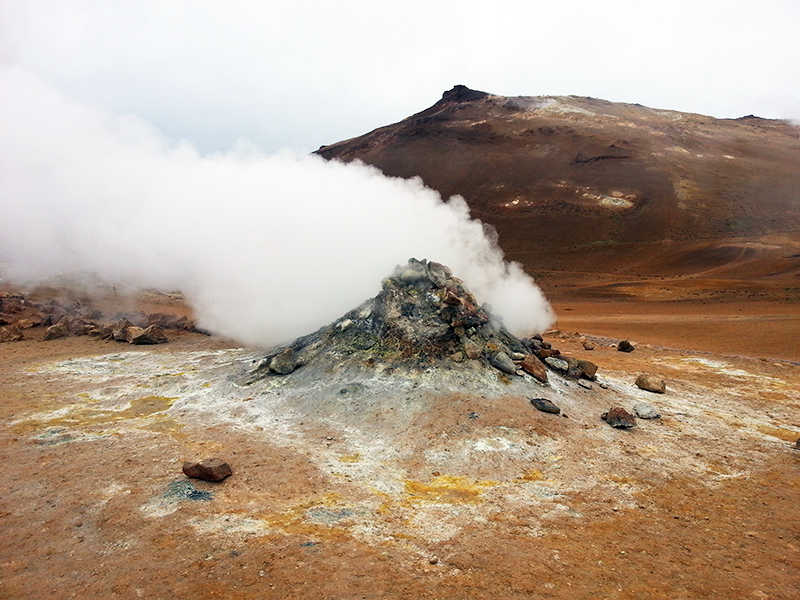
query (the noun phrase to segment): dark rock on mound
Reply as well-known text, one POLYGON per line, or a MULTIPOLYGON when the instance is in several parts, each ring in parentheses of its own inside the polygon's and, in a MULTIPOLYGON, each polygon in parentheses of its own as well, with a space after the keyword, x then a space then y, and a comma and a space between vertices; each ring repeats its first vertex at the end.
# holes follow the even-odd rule
POLYGON ((296 369, 299 365, 294 349, 290 347, 285 350, 280 354, 274 357, 270 362, 269 368, 273 372, 283 375, 290 373, 296 369))
POLYGON ((533 406, 538 410, 544 412, 554 414, 560 414, 561 409, 548 399, 544 398, 531 398, 530 401, 533 406))
POLYGON ((182 468, 183 472, 187 477, 205 480, 215 482, 221 481, 232 474, 232 469, 227 463, 217 458, 205 459, 199 462, 184 462, 182 468))

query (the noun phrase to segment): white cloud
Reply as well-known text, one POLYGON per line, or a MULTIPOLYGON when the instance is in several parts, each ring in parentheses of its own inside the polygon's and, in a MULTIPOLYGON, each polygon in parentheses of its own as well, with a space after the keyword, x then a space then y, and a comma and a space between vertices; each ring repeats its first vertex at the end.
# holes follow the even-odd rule
POLYGON ((181 0, 57 0, 0 1, 0 36, 7 41, 3 54, 86 102, 100 104, 117 113, 131 112, 148 119, 173 138, 187 137, 205 151, 226 149, 236 138, 247 137, 269 152, 286 146, 305 152, 401 119, 432 104, 456 82, 489 92, 508 95, 577 94, 730 118, 752 113, 767 117, 800 118, 800 92, 794 82, 800 80, 800 4, 792 0, 766 0, 755 6, 750 2, 707 0, 662 3, 623 1, 519 1, 458 3, 412 0, 403 3, 303 0, 287 3, 234 0, 224 3, 181 0))
POLYGON ((502 253, 479 222, 470 220, 466 204, 457 197, 446 203, 418 180, 389 179, 372 167, 329 162, 315 156, 265 155, 244 142, 229 152, 202 156, 188 143, 173 143, 144 120, 129 116, 118 118, 85 106, 18 68, 1 68, 0 77, 0 255, 8 263, 12 278, 39 278, 66 271, 88 271, 108 281, 184 290, 195 305, 202 325, 250 344, 268 345, 306 334, 338 317, 378 292, 381 279, 411 256, 444 262, 466 281, 481 302, 489 302, 511 330, 519 334, 543 330, 551 323, 551 311, 537 287, 516 265, 503 263, 502 253))

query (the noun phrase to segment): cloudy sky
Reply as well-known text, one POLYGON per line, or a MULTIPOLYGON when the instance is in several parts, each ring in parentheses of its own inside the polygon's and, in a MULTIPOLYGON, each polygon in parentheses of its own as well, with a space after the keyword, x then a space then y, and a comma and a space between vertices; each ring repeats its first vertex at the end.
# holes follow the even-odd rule
POLYGON ((302 152, 357 135, 423 110, 456 83, 502 95, 583 95, 724 117, 752 114, 773 118, 800 118, 800 4, 797 0, 587 1, 465 1, 295 0, 291 1, 211 0, 0 0, 0 61, 17 65, 82 102, 118 114, 132 113, 149 121, 171 138, 187 139, 205 153, 228 149, 238 138, 246 138, 270 153, 285 147, 302 152))

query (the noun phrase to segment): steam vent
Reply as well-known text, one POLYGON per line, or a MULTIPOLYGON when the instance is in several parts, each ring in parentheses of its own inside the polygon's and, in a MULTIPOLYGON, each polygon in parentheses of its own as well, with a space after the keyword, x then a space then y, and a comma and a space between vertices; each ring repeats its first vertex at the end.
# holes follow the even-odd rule
POLYGON ((305 379, 312 377, 330 378, 334 374, 386 375, 420 377, 424 373, 435 374, 436 383, 447 386, 448 379, 456 388, 469 381, 482 387, 499 383, 504 386, 516 384, 541 388, 548 383, 547 368, 567 378, 594 378, 596 367, 590 363, 561 356, 538 336, 528 339, 519 339, 508 332, 486 306, 481 306, 461 280, 453 276, 449 268, 441 264, 412 258, 383 281, 381 292, 333 323, 288 345, 272 349, 247 378, 248 384, 267 378, 305 379))

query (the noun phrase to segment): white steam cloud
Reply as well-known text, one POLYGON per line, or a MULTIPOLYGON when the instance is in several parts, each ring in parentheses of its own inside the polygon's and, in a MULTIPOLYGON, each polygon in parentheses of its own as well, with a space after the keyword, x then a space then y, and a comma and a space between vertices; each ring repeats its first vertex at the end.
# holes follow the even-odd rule
POLYGON ((327 162, 315 156, 265 155, 243 141, 228 153, 201 156, 192 145, 171 141, 147 122, 133 116, 115 117, 86 106, 15 67, 0 68, 0 259, 11 278, 42 278, 61 272, 87 271, 109 281, 184 291, 191 300, 201 326, 252 345, 268 345, 289 340, 326 324, 378 292, 381 279, 410 257, 425 258, 446 264, 518 335, 546 329, 552 321, 552 311, 533 281, 517 264, 504 263, 502 252, 481 223, 470 219, 466 203, 457 196, 446 202, 418 180, 391 179, 364 165, 327 162))

